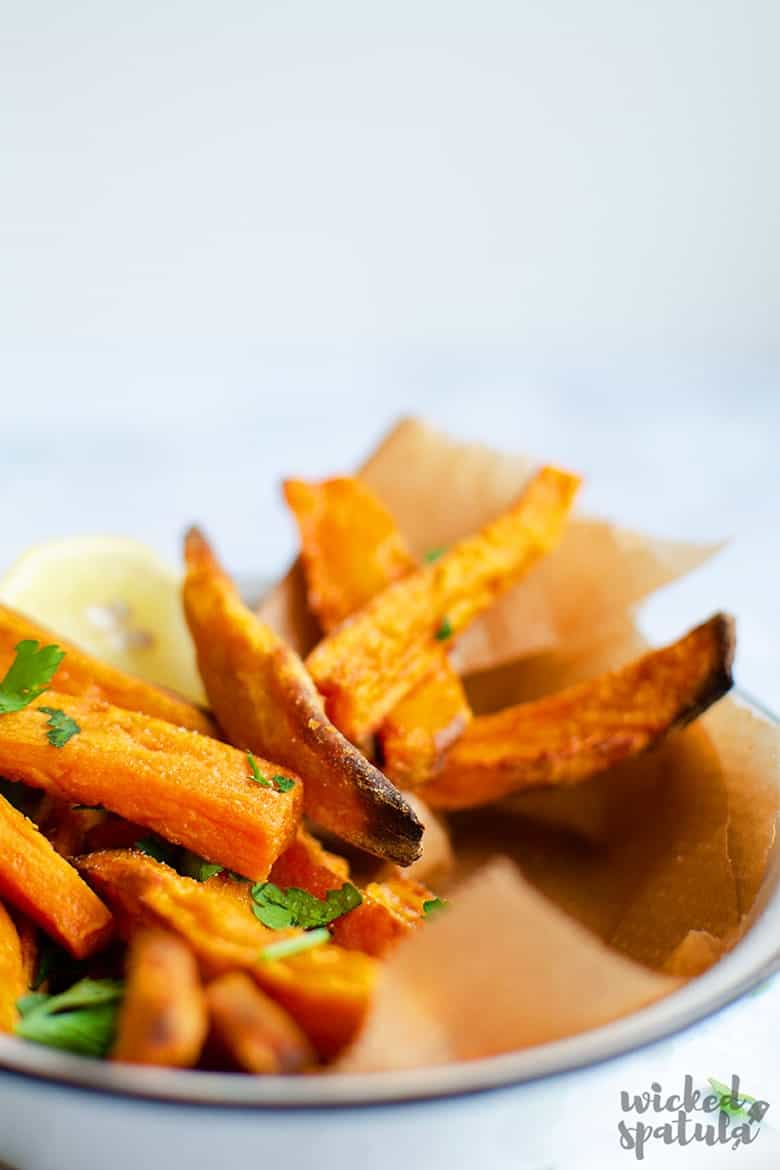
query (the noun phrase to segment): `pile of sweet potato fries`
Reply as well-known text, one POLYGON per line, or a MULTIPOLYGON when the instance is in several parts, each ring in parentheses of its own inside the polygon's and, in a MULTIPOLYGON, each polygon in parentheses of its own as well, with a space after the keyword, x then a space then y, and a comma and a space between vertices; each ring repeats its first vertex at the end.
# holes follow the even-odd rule
POLYGON ((0 1024, 0 1029, 80 1054, 146 1064, 282 1074, 316 1070, 336 1058, 360 1030, 384 956, 447 906, 428 885, 437 859, 425 842, 444 833, 436 813, 484 806, 525 789, 576 784, 658 744, 672 730, 692 720, 729 689, 734 636, 732 620, 719 614, 675 642, 610 673, 549 696, 484 715, 474 714, 447 652, 460 633, 558 544, 578 488, 577 476, 546 466, 533 476, 514 505, 479 532, 416 563, 388 510, 359 478, 286 482, 285 495, 299 530, 308 601, 322 635, 305 662, 245 605, 199 530, 186 535, 183 603, 210 711, 106 665, 7 608, 0 607, 0 897, 0 1024))

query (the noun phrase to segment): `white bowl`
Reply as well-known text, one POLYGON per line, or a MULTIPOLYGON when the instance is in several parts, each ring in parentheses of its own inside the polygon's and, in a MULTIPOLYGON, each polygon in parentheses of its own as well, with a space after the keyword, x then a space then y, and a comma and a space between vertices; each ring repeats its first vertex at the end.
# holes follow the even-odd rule
POLYGON ((213 1170, 217 1167, 340 1170, 451 1170, 460 1166, 484 1170, 542 1170, 567 1157, 582 1139, 581 1120, 595 1109, 594 1094, 604 1062, 628 1061, 636 1051, 653 1044, 655 1061, 661 1060, 673 1037, 716 1014, 780 969, 780 849, 775 848, 749 931, 733 951, 708 972, 673 995, 629 1017, 569 1039, 481 1061, 400 1073, 299 1078, 263 1077, 139 1068, 91 1061, 0 1035, 0 1158, 16 1170, 179 1170, 213 1170))

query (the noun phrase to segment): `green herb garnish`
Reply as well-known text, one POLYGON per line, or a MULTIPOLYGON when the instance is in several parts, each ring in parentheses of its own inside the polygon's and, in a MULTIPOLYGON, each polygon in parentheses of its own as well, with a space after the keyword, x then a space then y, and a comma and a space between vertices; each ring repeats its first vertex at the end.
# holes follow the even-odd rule
POLYGON ((442 557, 446 551, 446 549, 443 545, 442 547, 433 547, 424 554, 423 559, 425 563, 433 563, 442 557))
POLYGON ((102 805, 75 804, 71 806, 74 811, 94 811, 101 812, 105 811, 102 805))
POLYGON ((327 943, 330 939, 330 932, 324 927, 305 932, 298 936, 280 940, 265 947, 261 952, 259 956, 261 960, 272 960, 285 958, 327 943))
POLYGON ((154 835, 150 835, 136 841, 132 847, 155 860, 175 868, 174 861, 176 847, 154 835))
POLYGON ((280 792, 285 792, 294 787, 295 781, 289 777, 279 774, 275 774, 270 780, 260 772, 255 758, 251 752, 247 751, 247 756, 253 780, 261 786, 267 788, 273 788, 280 792))
POLYGON ((425 917, 431 917, 447 907, 447 901, 438 897, 434 897, 423 902, 422 910, 425 917))
POLYGON ((737 1104, 732 1097, 732 1089, 714 1078, 710 1077, 708 1081, 719 1101, 719 1110, 731 1117, 752 1120, 749 1112, 744 1108, 745 1104, 755 1104, 756 1098, 740 1093, 737 1104))
POLYGON ((278 792, 287 792, 295 786, 295 782, 292 778, 279 774, 277 774, 272 777, 272 781, 278 792))
POLYGON ((442 620, 434 635, 437 640, 443 641, 451 637, 453 633, 453 628, 450 620, 446 615, 442 620))
POLYGON ((105 1055, 113 1042, 119 1005, 123 992, 122 982, 115 980, 93 980, 85 977, 66 991, 54 997, 35 992, 23 997, 16 1003, 21 1017, 15 1028, 16 1034, 30 1041, 87 1056, 100 1057, 105 1055))
POLYGON ((283 890, 269 881, 254 884, 251 891, 253 912, 262 923, 272 929, 284 929, 290 927, 301 927, 305 929, 324 926, 359 906, 362 901, 362 896, 355 886, 348 882, 344 883, 339 890, 329 890, 325 899, 320 899, 304 890, 294 887, 283 890))
POLYGON ((16 658, 0 683, 0 714, 15 712, 24 709, 47 689, 66 653, 56 645, 40 646, 38 640, 23 640, 16 647, 16 658))
POLYGON ((48 725, 50 729, 47 733, 47 738, 50 744, 56 748, 63 748, 71 738, 80 733, 81 729, 74 719, 61 710, 46 706, 40 706, 39 710, 49 716, 48 725))

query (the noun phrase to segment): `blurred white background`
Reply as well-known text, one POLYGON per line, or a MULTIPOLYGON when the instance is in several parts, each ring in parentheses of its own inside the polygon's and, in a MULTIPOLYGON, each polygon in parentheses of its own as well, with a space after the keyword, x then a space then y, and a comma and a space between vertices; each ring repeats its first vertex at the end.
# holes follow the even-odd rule
POLYGON ((588 476, 585 506, 666 535, 736 538, 719 560, 650 604, 645 621, 654 637, 672 636, 716 607, 730 607, 741 620, 739 677, 780 709, 780 616, 777 609, 780 406, 780 167, 777 150, 779 6, 771 0, 701 0, 509 2, 307 0, 116 4, 30 0, 4 9, 0 37, 0 370, 3 521, 0 527, 0 569, 28 544, 61 534, 108 531, 137 535, 174 557, 183 525, 202 520, 233 568, 274 572, 292 550, 292 532, 277 498, 282 473, 317 474, 350 468, 399 412, 417 411, 452 431, 572 464, 588 476))

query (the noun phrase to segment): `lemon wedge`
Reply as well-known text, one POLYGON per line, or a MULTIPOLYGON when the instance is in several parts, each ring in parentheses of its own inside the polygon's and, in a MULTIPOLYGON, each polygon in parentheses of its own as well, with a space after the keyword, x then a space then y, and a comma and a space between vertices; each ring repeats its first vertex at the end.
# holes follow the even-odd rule
POLYGON ((29 549, 0 580, 0 600, 105 661, 141 678, 173 689, 196 702, 203 702, 205 698, 181 604, 181 577, 146 546, 132 539, 112 537, 86 537, 52 541, 29 549))

